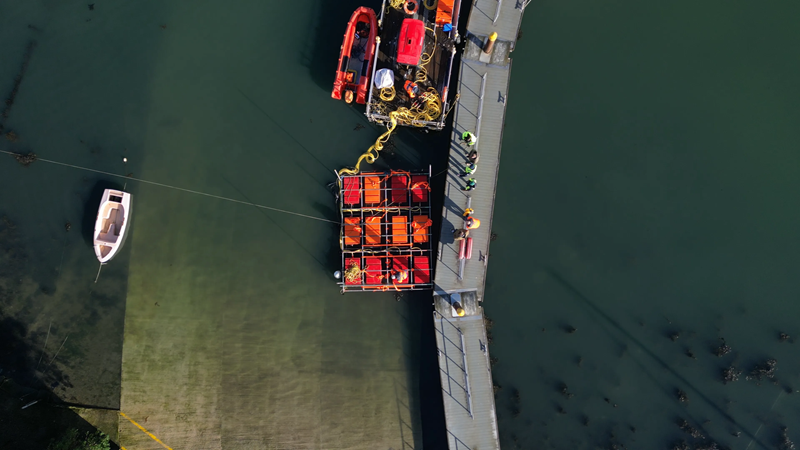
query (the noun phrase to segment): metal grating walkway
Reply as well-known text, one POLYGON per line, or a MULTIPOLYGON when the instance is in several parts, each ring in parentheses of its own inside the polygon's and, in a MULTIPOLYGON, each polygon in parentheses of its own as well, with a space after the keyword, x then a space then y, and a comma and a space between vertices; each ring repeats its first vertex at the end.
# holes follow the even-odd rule
POLYGON ((461 96, 454 110, 454 123, 450 149, 450 165, 447 175, 441 229, 434 281, 434 319, 449 446, 449 450, 476 450, 499 449, 499 439, 482 303, 487 271, 493 212, 511 65, 509 55, 515 45, 525 7, 531 0, 472 0, 457 88, 461 96), (474 210, 473 216, 481 220, 481 227, 470 232, 472 250, 471 259, 459 258, 460 242, 454 239, 453 230, 465 227, 463 214, 468 207, 474 210), (477 183, 476 190, 462 191, 467 179, 460 176, 467 161, 467 153, 474 148, 480 156, 476 173, 471 176, 477 183), (493 51, 488 55, 481 50, 487 36, 493 32, 499 33, 493 51), (477 143, 469 148, 459 138, 467 130, 477 135, 477 143), (453 305, 456 301, 466 310, 465 317, 455 316, 453 305))
MULTIPOLYGON (((482 313, 473 314, 462 317, 453 317, 449 296, 434 296, 436 308, 433 319, 436 332, 437 346, 448 436, 449 450, 467 450, 498 449, 499 447, 492 379, 485 327, 482 313)), ((477 308, 477 301, 474 295, 466 294, 458 299, 468 310, 477 308)))

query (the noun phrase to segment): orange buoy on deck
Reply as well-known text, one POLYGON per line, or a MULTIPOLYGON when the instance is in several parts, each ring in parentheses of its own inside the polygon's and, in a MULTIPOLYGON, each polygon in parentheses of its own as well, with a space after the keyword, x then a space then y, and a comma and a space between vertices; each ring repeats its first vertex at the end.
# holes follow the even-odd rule
POLYGON ((414 0, 406 0, 404 4, 404 12, 409 15, 412 15, 417 12, 418 6, 417 2, 414 0))
POLYGON ((404 84, 404 88, 406 92, 409 96, 411 99, 416 98, 419 93, 419 89, 418 85, 414 82, 410 80, 406 80, 404 84))

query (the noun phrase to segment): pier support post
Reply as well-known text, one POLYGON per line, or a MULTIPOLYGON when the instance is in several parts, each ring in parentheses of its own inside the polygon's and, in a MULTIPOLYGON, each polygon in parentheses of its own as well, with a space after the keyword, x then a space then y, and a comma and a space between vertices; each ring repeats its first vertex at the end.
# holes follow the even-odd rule
POLYGON ((489 54, 492 52, 494 44, 498 36, 496 32, 492 32, 488 37, 483 47, 483 51, 485 54, 489 54))

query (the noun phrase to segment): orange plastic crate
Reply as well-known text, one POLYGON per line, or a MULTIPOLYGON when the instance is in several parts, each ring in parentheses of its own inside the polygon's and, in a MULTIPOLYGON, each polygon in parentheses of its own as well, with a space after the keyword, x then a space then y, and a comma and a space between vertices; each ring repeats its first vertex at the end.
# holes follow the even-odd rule
POLYGON ((416 243, 424 243, 429 241, 429 227, 428 222, 430 221, 428 216, 413 216, 414 223, 413 230, 413 241, 416 243))
POLYGON ((431 279, 430 266, 430 261, 428 255, 424 256, 413 256, 413 282, 417 284, 426 284, 430 283, 431 279))
POLYGON ((399 204, 406 204, 408 201, 408 177, 405 175, 393 175, 391 178, 391 199, 392 203, 399 204))
POLYGON ((357 217, 349 217, 344 219, 345 224, 344 231, 344 242, 345 246, 356 246, 360 245, 361 237, 361 230, 358 224, 360 219, 357 217))
POLYGON ((427 202, 428 200, 429 185, 427 176, 421 176, 417 175, 411 177, 412 202, 427 202))
POLYGON ((372 257, 365 257, 364 260, 365 266, 366 284, 374 285, 383 283, 384 275, 383 273, 382 262, 380 258, 372 257))
POLYGON ((343 177, 343 191, 344 203, 347 205, 355 205, 359 203, 360 199, 359 178, 355 177, 343 177))
POLYGON ((377 245, 381 243, 381 217, 368 217, 365 219, 366 223, 366 245, 377 245))
POLYGON ((381 202, 380 177, 376 176, 369 176, 364 178, 364 202, 368 204, 377 204, 381 202))
POLYGON ((409 239, 408 223, 405 217, 401 216, 392 216, 392 244, 404 244, 408 243, 409 239))

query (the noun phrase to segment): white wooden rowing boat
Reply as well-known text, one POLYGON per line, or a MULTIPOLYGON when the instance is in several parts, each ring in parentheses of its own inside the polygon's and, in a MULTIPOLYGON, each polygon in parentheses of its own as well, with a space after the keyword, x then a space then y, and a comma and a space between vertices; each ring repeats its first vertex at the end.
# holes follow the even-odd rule
POLYGON ((131 215, 131 194, 121 191, 106 189, 103 194, 99 208, 94 230, 93 238, 95 253, 101 264, 107 264, 118 252, 124 243, 131 215))

